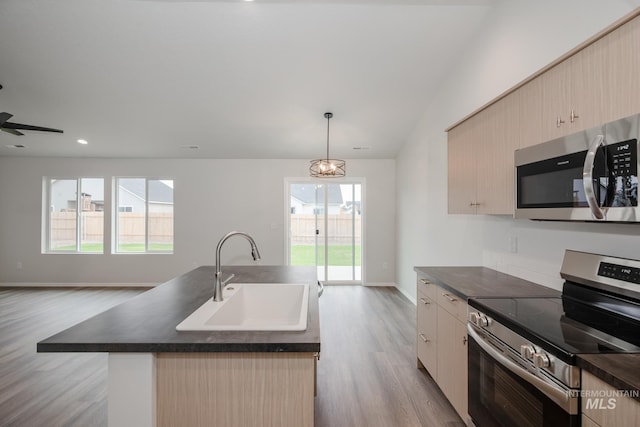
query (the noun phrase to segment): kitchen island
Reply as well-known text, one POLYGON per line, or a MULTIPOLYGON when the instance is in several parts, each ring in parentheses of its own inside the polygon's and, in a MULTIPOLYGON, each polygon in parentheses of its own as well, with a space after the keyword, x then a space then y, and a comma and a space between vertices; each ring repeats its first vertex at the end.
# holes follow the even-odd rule
MULTIPOLYGON (((315 365, 320 349, 320 336, 318 298, 316 291, 309 292, 307 327, 305 331, 254 331, 178 332, 174 327, 212 296, 215 266, 203 266, 156 287, 132 299, 38 343, 38 352, 109 352, 109 426, 159 427, 172 425, 191 426, 218 424, 228 426, 241 425, 313 426, 313 398, 315 390, 315 365)), ((316 272, 314 267, 264 266, 230 266, 224 268, 225 274, 236 274, 231 283, 307 283, 315 290, 316 272)))

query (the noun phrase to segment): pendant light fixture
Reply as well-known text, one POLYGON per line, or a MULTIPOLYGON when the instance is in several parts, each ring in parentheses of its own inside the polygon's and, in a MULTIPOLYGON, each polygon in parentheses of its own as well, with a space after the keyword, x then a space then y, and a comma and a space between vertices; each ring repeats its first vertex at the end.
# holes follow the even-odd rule
POLYGON ((325 178, 344 177, 346 173, 346 163, 344 160, 336 159, 331 159, 329 156, 329 122, 333 115, 330 111, 324 114, 324 116, 327 120, 327 151, 326 158, 312 160, 309 168, 311 177, 325 178))

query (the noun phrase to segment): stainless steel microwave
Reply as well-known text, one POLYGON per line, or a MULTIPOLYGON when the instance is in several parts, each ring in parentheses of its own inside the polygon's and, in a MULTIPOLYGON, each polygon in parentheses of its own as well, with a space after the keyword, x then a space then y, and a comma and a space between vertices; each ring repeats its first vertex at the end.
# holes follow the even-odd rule
POLYGON ((640 222, 640 209, 638 205, 638 141, 640 137, 640 114, 638 114, 564 137, 515 151, 515 174, 516 184, 515 217, 542 220, 640 222))

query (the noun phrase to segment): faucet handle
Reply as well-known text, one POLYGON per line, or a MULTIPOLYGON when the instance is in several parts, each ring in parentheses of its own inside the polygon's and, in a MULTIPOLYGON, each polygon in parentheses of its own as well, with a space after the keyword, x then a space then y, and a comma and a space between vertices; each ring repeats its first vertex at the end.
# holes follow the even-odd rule
POLYGON ((232 273, 226 280, 221 281, 221 283, 222 287, 226 286, 226 285, 231 279, 235 277, 235 274, 232 273))

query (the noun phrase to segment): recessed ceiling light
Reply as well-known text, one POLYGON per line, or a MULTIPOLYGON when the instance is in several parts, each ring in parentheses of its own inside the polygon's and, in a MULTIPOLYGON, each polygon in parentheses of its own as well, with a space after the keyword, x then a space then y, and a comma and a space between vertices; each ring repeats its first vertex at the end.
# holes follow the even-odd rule
POLYGON ((372 147, 368 146, 357 146, 352 148, 354 149, 352 150, 368 150, 372 147))
POLYGON ((200 148, 198 145, 183 145, 179 147, 181 148, 195 150, 196 150, 200 148))
POLYGON ((13 145, 7 145, 4 147, 9 148, 15 148, 19 149, 28 148, 24 145, 20 144, 15 144, 13 145))
POLYGON ((88 144, 88 141, 84 139, 78 139, 77 141, 79 144, 86 145, 88 144))

